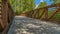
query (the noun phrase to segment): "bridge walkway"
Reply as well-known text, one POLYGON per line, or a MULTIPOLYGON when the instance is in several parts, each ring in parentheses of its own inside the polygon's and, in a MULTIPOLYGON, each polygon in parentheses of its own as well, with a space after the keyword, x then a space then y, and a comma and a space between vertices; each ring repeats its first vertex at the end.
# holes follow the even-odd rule
POLYGON ((60 34, 60 24, 56 24, 51 22, 43 21, 36 19, 30 18, 23 16, 15 16, 15 17, 8 32, 7 34, 60 34))

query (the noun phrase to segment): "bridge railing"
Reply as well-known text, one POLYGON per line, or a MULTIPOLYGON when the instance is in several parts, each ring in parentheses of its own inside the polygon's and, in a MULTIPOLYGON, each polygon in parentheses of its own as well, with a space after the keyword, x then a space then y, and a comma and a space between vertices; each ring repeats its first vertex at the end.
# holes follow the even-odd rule
POLYGON ((0 25, 0 31, 2 31, 2 34, 6 34, 7 31, 14 17, 14 13, 11 6, 8 1, 9 0, 0 0, 2 1, 1 4, 1 12, 0 25))
POLYGON ((14 17, 14 12, 10 4, 8 2, 8 18, 10 23, 13 19, 14 17))
POLYGON ((60 8, 60 3, 56 4, 55 4, 48 6, 41 8, 36 9, 29 11, 28 11, 25 13, 27 17, 35 18, 40 19, 50 20, 54 17, 57 12, 59 12, 60 8), (51 8, 52 8, 55 7, 56 8, 50 16, 48 12, 50 11, 48 11, 50 7, 51 8))

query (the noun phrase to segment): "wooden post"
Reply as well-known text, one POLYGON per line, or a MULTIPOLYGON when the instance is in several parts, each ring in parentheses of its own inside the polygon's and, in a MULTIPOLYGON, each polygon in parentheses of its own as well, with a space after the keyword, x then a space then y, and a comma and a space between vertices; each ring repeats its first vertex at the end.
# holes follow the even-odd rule
POLYGON ((34 11, 31 11, 31 17, 32 19, 34 15, 34 11))
POLYGON ((0 30, 4 29, 4 25, 2 21, 2 2, 0 2, 1 6, 0 5, 1 9, 0 8, 1 13, 0 16, 1 14, 0 19, 0 30))
POLYGON ((2 0, 2 20, 4 24, 4 26, 5 28, 8 24, 7 15, 8 17, 8 3, 7 5, 8 1, 6 0, 2 0))
POLYGON ((41 19, 45 12, 45 10, 44 8, 39 18, 41 19))
POLYGON ((36 9, 35 12, 36 10, 36 16, 35 14, 37 20, 39 17, 39 10, 36 9))
POLYGON ((36 11, 31 11, 33 12, 32 17, 33 19, 34 17, 34 12, 36 11))
POLYGON ((8 0, 6 0, 6 16, 7 24, 8 26, 8 0))
POLYGON ((48 8, 45 8, 45 19, 48 19, 48 8))

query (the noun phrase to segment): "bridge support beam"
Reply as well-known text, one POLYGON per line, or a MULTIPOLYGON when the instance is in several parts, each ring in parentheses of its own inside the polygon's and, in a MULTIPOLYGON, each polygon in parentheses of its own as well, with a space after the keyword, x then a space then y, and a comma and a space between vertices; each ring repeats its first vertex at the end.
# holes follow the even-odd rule
POLYGON ((2 0, 2 22, 4 25, 5 28, 8 24, 8 19, 7 21, 8 15, 7 17, 8 13, 8 1, 6 0, 2 0))

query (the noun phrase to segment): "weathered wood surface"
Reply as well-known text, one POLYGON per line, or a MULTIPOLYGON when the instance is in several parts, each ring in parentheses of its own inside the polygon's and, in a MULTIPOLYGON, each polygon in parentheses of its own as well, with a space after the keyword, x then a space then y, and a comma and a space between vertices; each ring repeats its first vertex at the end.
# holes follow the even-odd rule
POLYGON ((11 26, 7 34, 60 34, 60 24, 57 24, 50 22, 43 21, 39 20, 26 17, 22 16, 19 16, 15 17, 14 21, 13 21, 11 26))
POLYGON ((5 34, 8 29, 8 28, 10 25, 9 24, 13 21, 14 15, 14 13, 9 2, 7 1, 9 0, 1 0, 0 5, 1 5, 0 8, 0 31, 3 31, 0 33, 5 32, 2 34, 5 34))
POLYGON ((27 17, 35 18, 36 20, 36 18, 41 19, 45 18, 43 19, 50 20, 54 17, 56 13, 60 11, 60 3, 56 3, 58 4, 53 4, 49 6, 46 6, 41 8, 37 8, 33 10, 28 11, 24 12, 27 14, 27 17), (49 18, 48 14, 49 10, 47 9, 55 7, 56 8, 53 12, 55 13, 52 13, 52 16, 51 14, 49 18), (56 9, 57 9, 57 10, 56 11, 56 9), (42 10, 44 11, 41 11, 42 10), (36 12, 36 13, 35 14, 35 12, 36 12), (42 13, 41 14, 41 12, 42 12, 42 13), (44 16, 45 17, 43 17, 43 16, 44 16))

